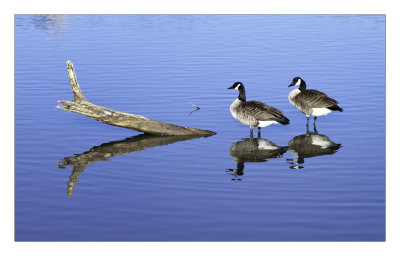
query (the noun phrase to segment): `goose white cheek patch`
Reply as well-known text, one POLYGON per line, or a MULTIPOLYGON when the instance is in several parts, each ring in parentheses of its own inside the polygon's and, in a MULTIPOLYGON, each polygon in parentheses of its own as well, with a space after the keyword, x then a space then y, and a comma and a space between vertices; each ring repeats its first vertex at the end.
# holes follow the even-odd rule
POLYGON ((301 79, 298 79, 297 83, 295 85, 297 86, 301 84, 301 79))

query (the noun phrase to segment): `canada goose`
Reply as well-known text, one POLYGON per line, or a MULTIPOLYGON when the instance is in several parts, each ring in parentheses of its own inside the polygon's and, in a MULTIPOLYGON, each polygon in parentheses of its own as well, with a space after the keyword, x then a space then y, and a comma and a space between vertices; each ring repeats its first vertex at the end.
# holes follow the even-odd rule
POLYGON ((294 86, 299 86, 299 88, 295 89, 289 93, 289 102, 293 105, 299 110, 306 115, 307 119, 307 126, 308 124, 310 115, 314 116, 314 124, 318 116, 323 116, 327 115, 333 111, 338 111, 342 112, 344 110, 338 106, 339 102, 327 96, 326 94, 314 89, 307 90, 305 81, 299 77, 294 77, 292 83, 287 87, 294 86))
POLYGON ((258 133, 260 134, 261 127, 265 127, 275 123, 279 123, 285 125, 289 124, 289 120, 283 115, 281 110, 277 109, 259 101, 246 101, 246 96, 245 89, 244 85, 240 82, 235 82, 229 89, 234 89, 239 91, 239 95, 237 99, 230 105, 230 111, 233 117, 238 120, 242 123, 250 127, 250 132, 252 136, 254 126, 258 127, 258 133))
POLYGON ((234 158, 234 160, 237 164, 237 169, 229 169, 234 176, 243 176, 244 164, 246 162, 265 162, 271 158, 278 158, 286 152, 288 147, 284 147, 278 146, 272 142, 268 140, 260 138, 255 138, 251 137, 233 143, 230 149, 230 156, 234 158))

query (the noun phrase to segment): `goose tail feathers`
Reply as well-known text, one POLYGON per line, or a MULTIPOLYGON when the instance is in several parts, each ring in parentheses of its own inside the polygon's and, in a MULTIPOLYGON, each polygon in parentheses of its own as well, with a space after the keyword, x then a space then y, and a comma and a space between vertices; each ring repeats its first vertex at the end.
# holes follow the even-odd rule
POLYGON ((331 107, 329 107, 327 108, 334 111, 338 111, 342 112, 344 110, 342 108, 337 105, 335 105, 331 107))
POLYGON ((280 117, 276 119, 276 121, 283 125, 288 125, 290 122, 290 120, 284 116, 280 116, 280 117))

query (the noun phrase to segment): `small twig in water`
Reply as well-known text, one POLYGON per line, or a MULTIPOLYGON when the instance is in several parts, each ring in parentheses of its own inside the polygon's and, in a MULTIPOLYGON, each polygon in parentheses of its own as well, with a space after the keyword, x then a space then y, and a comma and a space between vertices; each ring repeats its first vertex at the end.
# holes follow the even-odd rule
POLYGON ((194 112, 200 109, 201 108, 191 102, 188 102, 195 107, 196 107, 196 109, 190 112, 189 115, 190 115, 194 112))
POLYGON ((201 108, 191 102, 189 102, 189 103, 198 109, 199 109, 201 108))

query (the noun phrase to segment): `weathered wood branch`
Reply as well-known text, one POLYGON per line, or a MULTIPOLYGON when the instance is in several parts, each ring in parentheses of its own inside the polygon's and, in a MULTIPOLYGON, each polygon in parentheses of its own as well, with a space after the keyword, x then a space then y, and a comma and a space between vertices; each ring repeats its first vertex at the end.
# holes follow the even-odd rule
POLYGON ((99 106, 89 102, 83 94, 78 84, 75 71, 73 65, 70 61, 67 61, 68 78, 74 95, 73 102, 69 101, 61 100, 57 102, 61 103, 57 107, 65 110, 66 111, 72 112, 88 116, 100 122, 111 125, 118 126, 154 135, 195 135, 208 136, 216 134, 211 131, 181 126, 155 120, 139 115, 122 112, 99 106))

